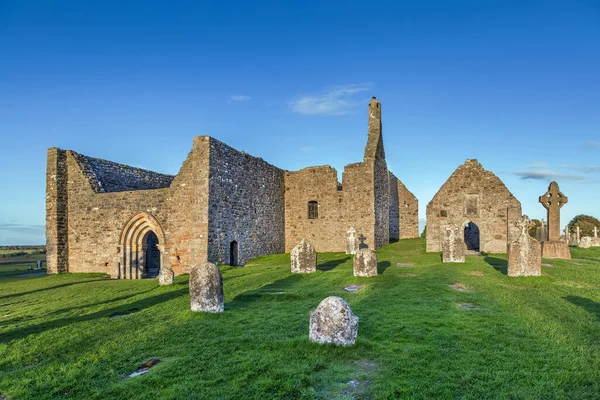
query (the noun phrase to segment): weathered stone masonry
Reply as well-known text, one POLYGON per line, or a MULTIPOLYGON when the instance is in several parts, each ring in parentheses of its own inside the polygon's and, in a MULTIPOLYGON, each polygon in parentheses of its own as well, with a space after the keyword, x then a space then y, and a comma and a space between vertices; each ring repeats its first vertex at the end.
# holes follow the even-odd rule
POLYGON ((148 246, 156 246, 160 253, 160 264, 171 268, 176 275, 188 272, 193 264, 208 262, 242 265, 249 259, 257 256, 289 251, 303 238, 308 239, 318 251, 345 251, 346 232, 352 227, 366 238, 364 242, 372 248, 377 248, 398 237, 408 237, 418 230, 418 221, 411 218, 418 208, 416 200, 387 169, 381 131, 381 104, 375 98, 369 105, 369 132, 364 161, 346 166, 343 175, 343 185, 337 182, 336 171, 329 167, 313 167, 295 172, 285 171, 206 136, 194 138, 192 149, 175 177, 81 155, 71 150, 49 149, 47 175, 47 227, 48 267, 50 272, 106 272, 117 278, 135 279, 144 277, 148 246), (308 218, 308 202, 315 202, 316 218, 308 218), (158 239, 158 244, 148 238, 152 231, 158 239))

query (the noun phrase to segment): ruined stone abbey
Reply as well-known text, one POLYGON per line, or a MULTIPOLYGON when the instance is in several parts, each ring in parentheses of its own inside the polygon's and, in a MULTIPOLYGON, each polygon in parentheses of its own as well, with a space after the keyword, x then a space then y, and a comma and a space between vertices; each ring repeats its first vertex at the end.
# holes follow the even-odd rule
POLYGON ((47 195, 46 204, 47 266, 50 273, 75 272, 103 272, 120 279, 134 279, 157 276, 161 268, 171 268, 175 274, 187 273, 194 264, 204 262, 243 265, 251 258, 263 255, 288 252, 303 238, 308 239, 318 252, 345 251, 348 229, 353 228, 365 246, 376 249, 396 239, 418 237, 418 203, 416 198, 387 168, 382 134, 381 103, 373 98, 368 106, 368 136, 363 161, 345 166, 342 182, 338 182, 336 170, 328 166, 312 167, 293 172, 282 170, 260 159, 238 151, 209 136, 194 137, 191 151, 176 176, 165 175, 79 154, 73 151, 49 148, 47 163, 47 195))

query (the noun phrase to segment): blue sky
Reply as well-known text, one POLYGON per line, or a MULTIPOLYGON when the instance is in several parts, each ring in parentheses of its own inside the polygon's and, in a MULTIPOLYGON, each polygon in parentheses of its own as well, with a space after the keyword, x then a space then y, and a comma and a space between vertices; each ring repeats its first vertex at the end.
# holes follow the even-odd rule
POLYGON ((485 168, 495 172, 522 203, 524 212, 535 219, 546 216, 537 199, 555 179, 570 200, 561 213, 563 225, 578 213, 600 216, 600 2, 596 1, 357 1, 168 1, 52 1, 0 0, 0 245, 44 243, 46 149, 53 146, 174 175, 190 150, 193 135, 210 135, 238 149, 260 157, 284 169, 294 170, 313 165, 331 164, 341 174, 344 164, 361 161, 366 140, 367 102, 373 94, 382 102, 384 137, 389 167, 420 200, 420 215, 424 218, 426 205, 452 172, 468 158, 477 158, 485 168))

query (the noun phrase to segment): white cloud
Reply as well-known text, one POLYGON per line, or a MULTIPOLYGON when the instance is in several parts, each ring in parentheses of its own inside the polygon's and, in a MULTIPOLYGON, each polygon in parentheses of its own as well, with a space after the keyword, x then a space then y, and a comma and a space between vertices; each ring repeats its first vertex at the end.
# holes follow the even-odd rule
POLYGON ((584 176, 580 175, 564 174, 558 173, 548 170, 531 170, 527 171, 517 171, 512 174, 519 176, 523 180, 530 180, 528 179, 537 180, 577 180, 577 181, 586 179, 584 176))
POLYGON ((246 95, 233 95, 232 97, 231 95, 231 100, 234 101, 247 101, 251 99, 251 97, 246 95))
POLYGON ((317 94, 302 95, 288 104, 293 112, 308 115, 326 115, 335 116, 345 114, 360 103, 356 99, 356 95, 369 89, 370 85, 366 84, 350 84, 341 86, 331 87, 323 93, 317 94))

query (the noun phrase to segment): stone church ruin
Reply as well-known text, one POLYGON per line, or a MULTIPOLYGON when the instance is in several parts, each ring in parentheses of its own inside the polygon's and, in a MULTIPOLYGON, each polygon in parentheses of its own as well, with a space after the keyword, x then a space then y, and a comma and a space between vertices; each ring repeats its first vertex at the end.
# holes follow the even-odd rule
POLYGON ((444 226, 453 225, 461 228, 466 250, 474 252, 507 253, 507 243, 518 237, 520 232, 515 224, 521 220, 521 204, 511 193, 497 176, 483 168, 477 160, 466 160, 465 164, 460 166, 442 186, 427 206, 426 215, 427 222, 426 237, 426 252, 441 252, 445 233, 444 226))
POLYGON ((207 136, 194 137, 191 150, 177 175, 166 175, 79 154, 74 151, 51 148, 47 151, 46 202, 47 269, 49 273, 78 272, 102 272, 121 279, 136 279, 159 276, 163 268, 177 275, 190 272, 191 266, 209 262, 217 264, 244 265, 249 259, 263 255, 289 252, 305 237, 318 252, 346 252, 349 229, 354 229, 362 245, 375 250, 395 239, 418 237, 418 201, 387 168, 382 134, 381 103, 373 97, 368 106, 368 138, 363 161, 345 166, 342 182, 338 182, 336 170, 328 166, 312 167, 292 172, 283 170, 207 136))

